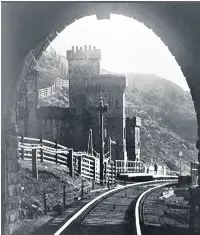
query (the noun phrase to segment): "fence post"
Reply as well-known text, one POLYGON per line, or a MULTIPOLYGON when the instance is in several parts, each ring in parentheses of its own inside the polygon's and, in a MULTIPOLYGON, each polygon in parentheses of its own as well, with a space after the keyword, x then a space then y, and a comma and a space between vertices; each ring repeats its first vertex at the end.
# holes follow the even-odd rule
POLYGON ((47 197, 47 193, 46 195, 45 190, 43 190, 43 194, 44 204, 44 211, 46 216, 47 214, 47 201, 46 203, 47 197))
POLYGON ((117 175, 117 161, 115 159, 115 179, 117 175))
POLYGON ((38 177, 37 162, 37 149, 32 149, 32 177, 33 177, 37 179, 38 177))
POLYGON ((41 135, 40 140, 40 144, 41 148, 40 151, 41 158, 41 162, 43 162, 43 141, 42 143, 43 140, 41 135))
MULTIPOLYGON (((21 159, 24 159, 24 148, 22 146, 21 151, 21 159)), ((23 145, 24 141, 24 134, 22 134, 21 137, 21 141, 20 141, 23 145)))
POLYGON ((113 186, 114 174, 113 163, 111 165, 111 176, 112 188, 113 186))
POLYGON ((109 190, 110 188, 110 177, 108 177, 107 184, 109 190))
POLYGON ((81 190, 81 196, 83 199, 84 193, 84 181, 82 179, 81 190))
POLYGON ((78 161, 78 172, 80 176, 82 173, 82 162, 83 160, 81 155, 78 161))
POLYGON ((56 164, 58 164, 58 155, 57 151, 58 147, 58 140, 55 140, 55 144, 56 152, 56 164))
POLYGON ((95 188, 95 180, 93 180, 92 183, 92 190, 96 189, 95 188))
POLYGON ((107 163, 105 161, 104 166, 104 175, 105 185, 107 182, 107 163))
POLYGON ((70 174, 71 177, 74 177, 74 173, 73 158, 73 149, 71 149, 69 150, 68 161, 69 165, 67 166, 69 166, 70 174))
POLYGON ((66 187, 67 186, 63 185, 63 205, 65 208, 66 204, 66 187))

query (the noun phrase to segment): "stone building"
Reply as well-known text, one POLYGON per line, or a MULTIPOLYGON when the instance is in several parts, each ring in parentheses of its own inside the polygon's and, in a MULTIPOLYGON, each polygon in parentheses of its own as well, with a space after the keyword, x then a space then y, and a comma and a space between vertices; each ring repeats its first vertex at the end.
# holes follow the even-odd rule
POLYGON ((101 96, 103 99, 104 104, 108 104, 108 109, 104 116, 105 144, 105 152, 109 152, 109 136, 115 143, 112 147, 112 160, 127 160, 126 142, 128 141, 128 160, 140 160, 140 147, 130 143, 133 143, 138 136, 133 133, 139 133, 140 126, 139 124, 139 119, 132 121, 128 120, 126 125, 125 106, 125 90, 127 83, 125 75, 113 74, 101 74, 100 64, 101 56, 101 51, 95 48, 85 46, 84 48, 72 47, 72 49, 67 51, 69 82, 69 107, 64 108, 56 107, 43 107, 41 106, 37 108, 38 122, 38 136, 42 135, 43 137, 53 141, 56 139, 60 143, 66 146, 74 148, 74 150, 79 150, 86 151, 88 146, 89 132, 92 128, 94 149, 99 152, 100 141, 99 136, 99 113, 97 109, 101 96))

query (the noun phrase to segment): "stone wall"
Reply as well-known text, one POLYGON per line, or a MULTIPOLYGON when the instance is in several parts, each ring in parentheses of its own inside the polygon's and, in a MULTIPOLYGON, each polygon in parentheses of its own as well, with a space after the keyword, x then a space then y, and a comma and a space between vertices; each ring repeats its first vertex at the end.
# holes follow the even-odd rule
POLYGON ((87 147, 87 146, 84 140, 88 138, 88 135, 85 139, 84 132, 84 115, 77 115, 74 109, 67 108, 53 107, 40 107, 37 111, 38 116, 38 120, 40 123, 40 136, 41 136, 45 139, 52 141, 58 140, 58 143, 71 148, 74 148, 74 150, 82 150, 86 151, 87 147))
POLYGON ((6 235, 11 235, 20 225, 21 220, 20 219, 20 212, 21 194, 21 190, 20 175, 18 174, 20 166, 19 167, 18 158, 18 141, 15 135, 10 134, 6 136, 6 140, 4 143, 2 150, 2 162, 4 170, 4 186, 2 190, 2 204, 3 210, 2 219, 3 221, 2 226, 3 234, 6 235))

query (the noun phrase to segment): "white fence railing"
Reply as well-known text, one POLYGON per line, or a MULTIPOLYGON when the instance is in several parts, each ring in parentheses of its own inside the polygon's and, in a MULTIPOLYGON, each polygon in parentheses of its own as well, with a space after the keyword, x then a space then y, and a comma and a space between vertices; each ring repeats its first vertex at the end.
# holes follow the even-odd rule
POLYGON ((52 96, 54 93, 54 92, 63 87, 68 87, 68 83, 69 84, 67 80, 62 79, 58 78, 56 78, 52 86, 46 88, 40 89, 38 91, 38 97, 40 98, 44 98, 52 96))
MULTIPOLYGON (((66 166, 69 168, 70 174, 72 177, 74 174, 79 175, 89 180, 93 180, 99 183, 100 179, 100 161, 99 157, 94 156, 86 152, 74 152, 72 148, 68 148, 60 144, 56 141, 52 142, 48 140, 34 138, 24 137, 23 135, 20 137, 18 137, 19 141, 18 150, 20 155, 22 159, 29 160, 33 160, 33 155, 36 157, 36 161, 40 160, 41 162, 45 161, 66 166), (37 150, 34 153, 33 150, 37 150)), ((115 180, 117 175, 123 173, 145 173, 145 168, 142 162, 138 161, 128 161, 124 162, 123 160, 116 160, 112 165, 110 161, 105 160, 104 165, 104 178, 106 182, 115 180)))
POLYGON ((36 150, 36 161, 44 161, 64 165, 68 167, 71 175, 78 174, 85 178, 99 182, 99 158, 91 155, 85 152, 74 152, 72 148, 68 148, 55 142, 48 141, 48 140, 33 138, 26 137, 22 136, 18 136, 19 141, 18 148, 19 154, 21 159, 28 160, 33 160, 33 150, 36 150))
POLYGON ((119 173, 144 173, 145 169, 143 163, 139 161, 128 161, 120 160, 116 160, 115 162, 116 172, 119 173))

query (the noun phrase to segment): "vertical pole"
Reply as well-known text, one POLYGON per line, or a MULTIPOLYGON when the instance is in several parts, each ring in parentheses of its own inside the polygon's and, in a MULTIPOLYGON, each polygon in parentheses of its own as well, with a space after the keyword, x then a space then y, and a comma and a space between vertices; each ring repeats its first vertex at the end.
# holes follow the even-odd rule
POLYGON ((58 147, 58 140, 55 140, 55 144, 56 152, 56 157, 55 155, 56 159, 56 164, 58 164, 58 155, 57 151, 58 147))
POLYGON ((103 144, 104 140, 104 136, 103 123, 103 114, 101 110, 100 111, 100 185, 103 186, 104 184, 104 142, 103 144))
POLYGON ((74 171, 73 160, 73 149, 70 149, 69 152, 68 159, 68 164, 69 162, 68 166, 70 171, 70 175, 73 179, 74 175, 74 171))
POLYGON ((43 141, 42 143, 43 140, 41 135, 40 139, 40 143, 41 149, 40 150, 41 162, 43 162, 43 147, 42 149, 43 145, 43 141))
POLYGON ((96 180, 96 159, 94 157, 94 163, 93 161, 94 167, 94 172, 93 177, 94 183, 96 180))
POLYGON ((92 129, 89 130, 89 134, 88 147, 88 153, 92 153, 90 154, 93 155, 93 140, 92 129))
MULTIPOLYGON (((21 151, 21 159, 24 159, 24 148, 22 146, 21 151)), ((21 142, 23 145, 24 141, 24 134, 22 134, 21 137, 21 142)))
POLYGON ((105 185, 107 181, 107 162, 105 162, 104 165, 104 173, 105 171, 104 175, 105 185))
POLYGON ((83 199, 84 193, 84 181, 82 179, 81 192, 81 196, 83 199))
POLYGON ((117 176, 117 161, 115 159, 115 179, 117 176))
POLYGON ((47 201, 47 196, 45 192, 45 189, 43 192, 44 206, 44 211, 46 216, 47 214, 47 204, 46 199, 47 201))
POLYGON ((112 151, 111 146, 112 148, 111 141, 111 137, 109 137, 109 146, 110 158, 111 161, 111 149, 112 151))
POLYGON ((95 180, 93 178, 92 185, 92 190, 96 189, 95 188, 95 180))
POLYGON ((114 173, 113 166, 113 162, 111 165, 111 177, 112 187, 113 187, 114 173))
POLYGON ((110 177, 108 177, 107 186, 108 184, 108 189, 110 189, 110 177))
POLYGON ((81 155, 78 161, 78 165, 79 163, 78 170, 80 176, 82 173, 82 165, 83 157, 81 155))
POLYGON ((67 186, 63 185, 63 205, 65 208, 66 204, 66 187, 67 186))
POLYGON ((38 177, 37 162, 37 149, 32 149, 32 177, 33 177, 37 179, 38 177))

